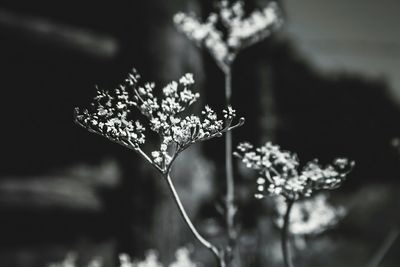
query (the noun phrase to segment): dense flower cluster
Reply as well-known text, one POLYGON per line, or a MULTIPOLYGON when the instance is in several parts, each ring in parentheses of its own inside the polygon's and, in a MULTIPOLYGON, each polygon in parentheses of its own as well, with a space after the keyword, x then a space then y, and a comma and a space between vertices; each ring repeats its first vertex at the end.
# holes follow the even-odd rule
POLYGON ((140 77, 135 70, 126 79, 124 84, 113 90, 107 92, 98 90, 90 109, 81 111, 77 108, 75 114, 75 119, 77 123, 90 131, 104 136, 113 141, 131 149, 137 151, 161 171, 164 172, 168 170, 171 162, 178 154, 192 144, 201 141, 220 136, 225 132, 243 124, 244 118, 240 119, 236 125, 232 125, 236 112, 230 107, 223 111, 223 119, 219 119, 216 112, 206 105, 201 116, 189 115, 183 117, 182 112, 199 98, 199 94, 194 92, 189 88, 195 83, 192 74, 185 74, 178 82, 172 81, 159 92, 155 92, 155 83, 145 83, 142 87, 139 83, 140 77), (160 136, 161 141, 160 148, 152 152, 150 158, 140 149, 146 140, 146 129, 139 120, 133 120, 133 117, 141 117, 132 113, 134 109, 139 110, 147 123, 146 127, 160 136), (156 94, 161 96, 157 98, 156 94))
POLYGON ((247 167, 257 170, 261 176, 257 179, 258 189, 257 198, 264 198, 266 189, 271 195, 281 195, 290 200, 296 200, 300 198, 310 196, 314 191, 321 190, 331 190, 339 187, 353 167, 354 162, 341 158, 334 160, 332 164, 324 167, 318 164, 317 160, 309 162, 299 171, 299 161, 296 155, 287 151, 281 150, 279 146, 268 143, 256 149, 249 143, 243 143, 239 144, 235 153, 247 167))
POLYGON ((181 13, 177 13, 174 17, 174 22, 179 30, 183 32, 187 37, 198 45, 206 48, 211 54, 220 66, 226 66, 231 64, 239 50, 258 42, 270 35, 271 32, 282 24, 282 17, 279 9, 276 3, 271 2, 262 10, 258 10, 245 17, 244 4, 240 1, 230 4, 225 0, 220 2, 218 13, 211 13, 203 24, 194 16, 181 13), (218 29, 217 25, 223 25, 223 29, 218 29))
MULTIPOLYGON (((328 198, 326 194, 319 194, 314 197, 305 199, 294 203, 291 212, 289 223, 289 231, 295 235, 317 235, 322 233, 329 229, 333 228, 346 214, 346 210, 343 206, 335 207, 328 202, 328 198)), ((275 200, 275 205, 278 217, 275 221, 280 228, 284 225, 284 217, 287 210, 287 203, 283 197, 277 197, 275 200)))

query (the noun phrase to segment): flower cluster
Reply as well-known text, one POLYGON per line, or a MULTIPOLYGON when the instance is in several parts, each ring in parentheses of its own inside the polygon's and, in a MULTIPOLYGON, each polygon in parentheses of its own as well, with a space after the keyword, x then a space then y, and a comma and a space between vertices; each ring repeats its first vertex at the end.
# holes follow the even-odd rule
POLYGON ((258 42, 270 35, 271 32, 282 24, 282 17, 279 9, 276 3, 272 2, 262 10, 258 10, 245 17, 244 5, 241 0, 230 5, 227 0, 222 0, 219 5, 219 9, 218 13, 211 13, 203 24, 195 16, 182 13, 177 13, 174 17, 174 22, 179 30, 183 32, 187 37, 198 45, 206 48, 214 58, 221 67, 229 66, 234 59, 239 50, 258 42), (222 25, 223 29, 218 29, 217 25, 222 25))
POLYGON ((332 164, 324 167, 318 164, 317 160, 309 162, 299 171, 299 161, 296 155, 287 151, 281 150, 279 146, 268 143, 256 149, 249 143, 240 143, 235 153, 247 167, 257 170, 261 176, 257 179, 258 191, 255 198, 264 198, 266 189, 271 195, 282 195, 288 200, 296 200, 305 197, 309 197, 314 191, 321 190, 331 190, 339 187, 353 167, 354 162, 341 158, 334 160, 332 164))
POLYGON ((232 125, 236 112, 230 107, 223 111, 224 119, 219 119, 216 112, 206 105, 201 116, 189 115, 183 117, 182 112, 199 99, 199 94, 194 92, 189 88, 195 83, 192 74, 186 74, 177 82, 173 81, 164 87, 160 92, 156 92, 154 83, 139 84, 140 77, 135 70, 126 79, 124 84, 111 91, 98 91, 90 108, 82 111, 77 108, 75 112, 75 119, 78 124, 92 132, 99 134, 113 141, 138 152, 154 165, 159 171, 166 172, 174 158, 182 151, 194 143, 220 136, 225 132, 243 124, 244 118, 240 119, 236 125, 232 125), (150 157, 143 152, 141 147, 146 141, 146 129, 138 119, 133 120, 134 117, 143 117, 147 123, 146 128, 160 135, 161 143, 159 149, 152 152, 150 157), (138 110, 144 116, 132 114, 134 109, 138 110))
MULTIPOLYGON (((295 203, 293 205, 289 222, 289 231, 295 235, 318 235, 334 227, 346 214, 346 210, 343 206, 335 207, 328 202, 328 198, 326 194, 319 194, 314 197, 302 200, 295 203)), ((287 203, 284 198, 278 196, 275 200, 275 205, 278 217, 274 222, 282 229, 284 222, 284 217, 287 210, 287 203)))

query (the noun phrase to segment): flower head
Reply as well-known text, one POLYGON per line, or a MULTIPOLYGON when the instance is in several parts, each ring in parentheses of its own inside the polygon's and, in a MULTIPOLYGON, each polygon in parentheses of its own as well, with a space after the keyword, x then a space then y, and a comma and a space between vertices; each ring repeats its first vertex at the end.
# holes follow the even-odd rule
POLYGON ((243 124, 244 118, 240 119, 236 125, 231 125, 235 115, 232 108, 228 106, 228 111, 224 111, 224 119, 219 119, 217 113, 208 106, 204 109, 201 116, 191 115, 184 116, 181 114, 199 98, 199 94, 192 91, 191 87, 194 83, 193 74, 186 74, 177 82, 173 81, 157 92, 154 83, 146 83, 142 86, 139 82, 140 77, 135 70, 126 79, 124 84, 113 90, 107 91, 98 90, 90 109, 81 110, 77 108, 75 114, 75 119, 77 123, 90 131, 103 136, 113 141, 138 152, 159 170, 163 172, 168 170, 173 159, 182 151, 194 143, 221 136, 225 132, 243 124), (157 133, 161 141, 158 149, 154 151, 148 156, 141 150, 141 146, 146 142, 146 129, 157 133), (142 115, 133 113, 136 108, 142 115))
POLYGON ((257 180, 257 191, 256 198, 263 198, 265 195, 265 191, 273 195, 281 195, 290 200, 296 200, 305 197, 309 197, 314 192, 318 190, 331 190, 339 187, 353 167, 355 163, 344 158, 337 159, 331 164, 324 167, 318 164, 317 160, 309 162, 300 170, 299 165, 299 161, 296 155, 287 151, 281 150, 279 146, 267 142, 265 145, 254 149, 252 145, 248 143, 240 143, 235 153, 247 167, 258 171, 260 176, 257 180))
POLYGON ((281 26, 282 22, 282 17, 279 9, 276 3, 272 2, 267 5, 264 9, 252 12, 249 16, 245 16, 244 5, 241 0, 231 4, 224 0, 219 3, 219 9, 217 13, 211 13, 203 24, 195 16, 185 14, 181 12, 176 14, 173 19, 178 29, 184 33, 187 37, 198 45, 207 49, 222 69, 231 64, 239 51, 244 48, 260 41, 270 35, 272 31, 281 26), (217 25, 223 25, 221 30, 217 25))

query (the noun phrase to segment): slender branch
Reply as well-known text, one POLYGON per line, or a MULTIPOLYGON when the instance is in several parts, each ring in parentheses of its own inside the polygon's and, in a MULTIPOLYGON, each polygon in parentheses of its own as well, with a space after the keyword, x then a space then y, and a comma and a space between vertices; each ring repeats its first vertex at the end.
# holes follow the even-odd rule
POLYGON ((273 181, 270 173, 268 169, 266 171, 265 169, 266 176, 269 182, 272 183, 273 183, 273 181))
MULTIPOLYGON (((226 132, 232 131, 232 130, 242 126, 244 124, 245 120, 245 118, 241 117, 238 122, 234 125, 233 126, 230 124, 226 126, 225 127, 224 129, 214 134, 207 137, 204 137, 200 139, 196 140, 189 144, 190 145, 196 143, 194 142, 202 141, 206 141, 215 138, 224 136, 223 135, 223 133, 228 133, 226 132)), ((188 147, 184 147, 185 150, 188 147)))
POLYGON ((238 123, 234 125, 229 127, 228 129, 227 127, 227 131, 230 131, 236 128, 240 127, 244 124, 245 120, 246 119, 242 117, 240 118, 238 123))
POLYGON ((135 151, 141 155, 144 159, 152 165, 159 171, 162 173, 163 171, 164 170, 157 165, 153 163, 153 162, 147 154, 139 147, 138 147, 134 149, 136 150, 135 151))
POLYGON ((229 67, 224 71, 225 77, 225 95, 226 105, 230 105, 231 104, 232 90, 232 82, 231 67, 229 67))
MULTIPOLYGON (((225 156, 226 178, 226 220, 229 243, 230 248, 234 247, 235 243, 236 235, 234 223, 234 218, 236 210, 234 204, 234 186, 232 150, 232 132, 227 131, 225 137, 225 156)), ((231 104, 232 87, 231 78, 232 80, 231 71, 231 66, 225 72, 225 97, 227 107, 231 104)))
POLYGON ((170 172, 173 164, 176 159, 178 156, 183 150, 180 149, 182 149, 179 144, 176 144, 176 149, 166 169, 165 173, 166 173, 168 176, 170 172))
POLYGON ((161 173, 163 173, 163 170, 157 165, 153 163, 153 162, 147 154, 139 147, 134 144, 129 140, 123 140, 125 141, 119 140, 119 141, 108 136, 100 133, 97 131, 86 126, 76 119, 75 118, 75 123, 80 126, 86 129, 90 132, 106 138, 111 141, 115 143, 123 146, 138 153, 140 155, 149 163, 154 167, 161 173))
POLYGON ((378 250, 373 256, 369 263, 368 262, 368 267, 378 267, 387 253, 394 243, 395 241, 398 237, 400 233, 399 229, 395 228, 390 231, 378 250))
POLYGON ((199 242, 213 253, 217 259, 220 265, 220 267, 225 267, 225 263, 224 262, 223 257, 217 247, 216 247, 204 238, 197 230, 193 224, 191 220, 187 214, 178 194, 173 183, 169 174, 165 174, 165 178, 168 184, 168 186, 173 196, 173 198, 183 219, 189 228, 192 233, 199 242))
POLYGON ((294 267, 292 260, 289 244, 289 240, 288 236, 289 234, 290 216, 291 210, 294 203, 295 202, 291 200, 287 200, 287 208, 286 213, 284 217, 284 223, 281 234, 281 241, 283 257, 285 267, 294 267))

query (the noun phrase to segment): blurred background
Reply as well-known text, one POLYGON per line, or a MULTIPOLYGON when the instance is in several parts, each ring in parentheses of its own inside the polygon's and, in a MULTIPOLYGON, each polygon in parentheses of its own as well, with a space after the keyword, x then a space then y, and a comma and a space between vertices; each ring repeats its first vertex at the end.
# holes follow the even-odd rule
MULTIPOLYGON (((213 267, 213 256, 199 246, 183 224, 163 182, 137 155, 75 125, 73 121, 73 108, 87 106, 95 92, 95 84, 102 88, 113 88, 121 82, 132 67, 137 68, 144 80, 155 81, 159 87, 187 72, 193 72, 202 97, 197 109, 206 103, 217 109, 222 109, 224 104, 223 75, 207 53, 198 49, 173 27, 171 18, 177 11, 191 11, 204 16, 213 10, 213 1, 188 0, 50 1, 1 0, 0 5, 0 85, 3 101, 0 106, 2 121, 1 133, 0 196, 0 267, 40 267, 63 259, 68 252, 77 251, 82 267, 93 257, 102 257, 105 266, 116 266, 118 252, 125 252, 142 259, 148 249, 157 249, 162 262, 169 263, 178 247, 192 244, 194 260, 213 267)), ((286 149, 297 152, 302 162, 316 158, 326 163, 339 156, 346 156, 356 161, 356 167, 342 189, 331 194, 331 201, 347 208, 349 213, 336 228, 322 235, 304 239, 295 254, 297 266, 367 266, 372 256, 399 227, 400 173, 400 26, 400 2, 396 0, 357 0, 353 1, 280 0, 287 20, 284 28, 269 39, 240 53, 233 70, 233 102, 238 114, 246 118, 246 125, 234 131, 234 144, 246 140, 260 145, 267 141, 276 142, 286 149)), ((174 172, 175 182, 190 215, 203 233, 216 242, 224 237, 223 220, 216 207, 224 202, 223 138, 190 149, 178 162, 174 172)), ((241 230, 241 251, 244 266, 282 266, 279 242, 279 232, 272 222, 270 204, 254 201, 256 174, 245 170, 237 163, 237 203, 240 209, 237 220, 241 230)), ((400 240, 395 240, 380 266, 391 267, 399 266, 400 240)), ((267 0, 244 1, 249 10, 266 5, 267 0)))

